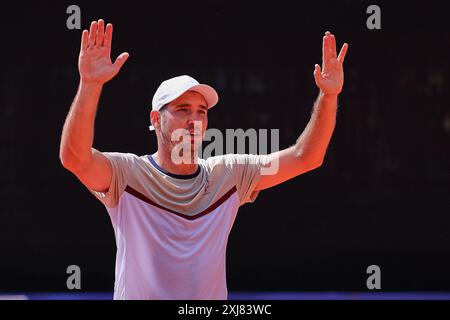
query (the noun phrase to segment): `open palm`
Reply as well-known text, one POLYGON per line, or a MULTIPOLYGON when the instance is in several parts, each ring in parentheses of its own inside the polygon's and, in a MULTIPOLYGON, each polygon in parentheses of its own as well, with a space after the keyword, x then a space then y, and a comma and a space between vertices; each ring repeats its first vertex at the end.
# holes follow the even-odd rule
POLYGON ((119 71, 130 55, 126 52, 121 54, 113 64, 111 60, 111 47, 113 28, 112 24, 108 24, 105 31, 104 21, 101 18, 100 20, 91 22, 90 31, 84 30, 82 34, 81 46, 78 65, 82 82, 103 84, 112 79, 119 71))
POLYGON ((340 93, 342 89, 344 81, 344 77, 343 64, 348 47, 348 43, 344 43, 338 57, 336 57, 336 41, 334 35, 327 31, 323 37, 322 60, 322 68, 317 64, 315 65, 314 76, 316 84, 324 94, 329 94, 336 95, 340 93))

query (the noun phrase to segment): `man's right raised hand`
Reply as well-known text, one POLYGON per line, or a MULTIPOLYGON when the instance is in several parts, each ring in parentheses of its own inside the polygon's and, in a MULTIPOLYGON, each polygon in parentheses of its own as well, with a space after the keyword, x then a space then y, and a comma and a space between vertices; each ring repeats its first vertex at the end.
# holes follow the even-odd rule
POLYGON ((112 24, 108 23, 105 30, 104 20, 100 19, 101 20, 91 22, 90 30, 84 30, 82 34, 81 46, 78 65, 82 83, 93 83, 102 85, 112 79, 119 71, 130 55, 126 52, 119 55, 113 64, 111 60, 111 47, 113 28, 112 24))

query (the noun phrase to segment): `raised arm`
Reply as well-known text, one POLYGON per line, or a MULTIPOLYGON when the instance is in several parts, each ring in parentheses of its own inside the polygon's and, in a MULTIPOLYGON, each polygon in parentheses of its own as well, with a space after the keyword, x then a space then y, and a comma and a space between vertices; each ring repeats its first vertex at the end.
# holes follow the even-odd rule
POLYGON ((279 167, 274 174, 263 175, 255 189, 262 190, 279 184, 301 174, 319 167, 323 162, 335 125, 336 120, 337 102, 338 95, 342 89, 344 81, 343 63, 348 48, 348 44, 344 44, 338 56, 336 54, 336 41, 334 35, 327 31, 323 38, 322 67, 315 65, 314 76, 316 84, 320 90, 319 95, 314 105, 312 115, 305 129, 292 147, 273 153, 269 155, 269 165, 273 168, 279 167))
POLYGON ((80 76, 80 81, 77 93, 65 121, 62 133, 60 147, 60 159, 63 166, 77 176, 81 182, 91 189, 103 192, 108 191, 112 175, 112 168, 108 159, 100 152, 92 148, 94 135, 94 124, 98 103, 103 85, 114 77, 128 58, 129 53, 122 53, 113 64, 110 57, 113 28, 112 24, 108 24, 105 31, 104 21, 100 19, 91 23, 90 30, 84 30, 82 34, 81 45, 78 64, 80 76))

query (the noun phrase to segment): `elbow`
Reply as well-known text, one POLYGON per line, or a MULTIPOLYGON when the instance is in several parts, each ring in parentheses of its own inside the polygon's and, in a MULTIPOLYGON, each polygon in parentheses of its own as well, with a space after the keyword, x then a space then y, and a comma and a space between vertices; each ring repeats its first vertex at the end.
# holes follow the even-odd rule
POLYGON ((322 166, 323 162, 323 159, 310 163, 310 170, 313 170, 318 168, 322 166))
POLYGON ((84 163, 87 161, 81 161, 81 160, 66 149, 61 149, 59 155, 60 162, 63 167, 69 171, 74 173, 82 171, 86 166, 84 163))
POLYGON ((308 171, 311 171, 316 169, 322 166, 324 159, 325 158, 321 157, 316 159, 311 159, 307 161, 306 161, 308 169, 308 171))
POLYGON ((303 167, 306 171, 310 171, 315 169, 321 167, 324 161, 325 155, 321 153, 316 153, 297 151, 295 155, 296 159, 301 163, 303 167))
POLYGON ((71 156, 66 152, 62 150, 61 149, 59 156, 60 162, 63 167, 68 170, 73 172, 76 168, 76 166, 75 162, 71 156))

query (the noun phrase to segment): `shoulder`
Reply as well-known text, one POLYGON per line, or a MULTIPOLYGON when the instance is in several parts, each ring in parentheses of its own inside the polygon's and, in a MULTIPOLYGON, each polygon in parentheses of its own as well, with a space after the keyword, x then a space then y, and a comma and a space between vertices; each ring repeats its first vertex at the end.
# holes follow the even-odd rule
POLYGON ((218 156, 210 157, 203 161, 208 165, 213 166, 220 165, 224 165, 228 167, 232 167, 236 165, 242 165, 259 164, 264 161, 267 157, 267 155, 242 154, 241 154, 227 154, 218 156))
POLYGON ((141 163, 145 161, 145 156, 139 156, 133 153, 115 152, 102 152, 103 155, 109 159, 112 163, 122 167, 131 167, 139 163, 141 163))
POLYGON ((114 158, 127 159, 136 159, 141 157, 133 153, 115 152, 101 152, 106 156, 114 158))
POLYGON ((223 166, 228 167, 239 160, 243 155, 233 154, 225 154, 227 155, 222 155, 209 157, 206 159, 200 159, 200 164, 207 167, 211 169, 217 167, 223 166))
POLYGON ((201 159, 200 165, 201 165, 210 173, 214 171, 229 172, 229 173, 238 172, 254 165, 257 167, 259 167, 261 163, 261 156, 257 155, 249 154, 227 154, 225 155, 215 156, 205 159, 201 159))

